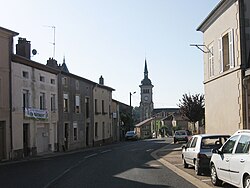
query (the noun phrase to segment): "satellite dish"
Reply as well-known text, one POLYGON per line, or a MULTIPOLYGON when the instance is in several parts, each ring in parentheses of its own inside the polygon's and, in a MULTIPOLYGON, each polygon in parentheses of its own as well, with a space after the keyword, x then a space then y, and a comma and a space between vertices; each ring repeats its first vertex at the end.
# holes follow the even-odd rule
POLYGON ((33 55, 36 55, 37 54, 37 50, 35 49, 33 49, 32 52, 33 55))

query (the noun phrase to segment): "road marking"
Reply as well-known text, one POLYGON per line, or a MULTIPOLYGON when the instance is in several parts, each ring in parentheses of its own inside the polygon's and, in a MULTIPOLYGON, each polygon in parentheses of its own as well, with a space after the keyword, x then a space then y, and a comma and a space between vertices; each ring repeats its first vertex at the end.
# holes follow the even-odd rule
POLYGON ((86 159, 97 155, 97 153, 96 153, 83 157, 86 159))
POLYGON ((147 149, 149 150, 145 150, 148 152, 155 150, 153 149, 147 149))
POLYGON ((101 152, 102 154, 108 152, 113 151, 111 150, 106 150, 101 152))

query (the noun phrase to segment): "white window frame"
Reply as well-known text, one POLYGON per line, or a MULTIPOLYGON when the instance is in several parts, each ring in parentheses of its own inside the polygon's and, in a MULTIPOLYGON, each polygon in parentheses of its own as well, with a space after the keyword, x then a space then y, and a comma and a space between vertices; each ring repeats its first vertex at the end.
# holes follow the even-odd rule
POLYGON ((209 77, 215 76, 214 75, 214 59, 213 48, 214 48, 212 44, 210 47, 209 45, 208 60, 208 65, 209 77))
POLYGON ((235 67, 234 50, 234 31, 235 30, 231 29, 227 32, 228 33, 223 34, 223 36, 218 39, 218 45, 219 55, 218 57, 220 65, 220 73, 224 72, 225 71, 223 67, 224 67, 223 54, 223 43, 222 38, 227 34, 228 34, 228 39, 229 53, 228 51, 229 55, 229 69, 231 69, 235 67))
POLYGON ((80 95, 76 95, 75 98, 75 111, 76 113, 80 113, 80 95))
POLYGON ((69 113, 69 97, 67 93, 64 93, 63 96, 63 111, 67 113, 68 111, 69 113))

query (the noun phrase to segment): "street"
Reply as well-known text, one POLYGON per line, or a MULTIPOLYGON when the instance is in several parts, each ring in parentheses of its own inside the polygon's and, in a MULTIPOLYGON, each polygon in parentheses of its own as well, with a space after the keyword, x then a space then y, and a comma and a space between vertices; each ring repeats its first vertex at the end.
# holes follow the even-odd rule
POLYGON ((150 154, 154 151, 168 144, 173 140, 169 139, 152 139, 150 140, 123 142, 107 146, 89 149, 77 152, 69 153, 65 155, 61 155, 50 157, 46 157, 38 159, 19 162, 15 162, 3 164, 0 165, 0 187, 8 188, 23 187, 27 188, 30 187, 42 188, 57 187, 63 188, 74 187, 153 187, 179 187, 191 188, 196 187, 181 177, 178 176, 166 167, 154 159, 150 154))

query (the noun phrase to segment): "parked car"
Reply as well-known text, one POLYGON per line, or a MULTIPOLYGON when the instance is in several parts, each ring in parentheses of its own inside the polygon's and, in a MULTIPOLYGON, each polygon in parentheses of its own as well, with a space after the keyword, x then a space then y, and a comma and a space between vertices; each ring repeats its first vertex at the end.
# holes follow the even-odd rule
POLYGON ((250 155, 249 151, 250 143, 250 130, 239 130, 227 140, 227 142, 219 149, 215 149, 211 152, 213 153, 210 163, 211 175, 211 180, 213 185, 221 185, 223 181, 238 187, 250 188, 250 155))
POLYGON ((183 141, 188 142, 188 140, 190 136, 191 135, 189 131, 185 130, 179 130, 175 131, 173 138, 174 138, 174 143, 178 142, 179 141, 183 141))
POLYGON ((190 138, 186 145, 183 146, 182 151, 182 158, 183 160, 184 168, 188 168, 190 164, 190 166, 194 166, 195 170, 196 175, 201 175, 204 171, 209 170, 210 158, 211 160, 212 153, 212 149, 219 148, 223 145, 230 136, 229 135, 219 134, 201 134, 199 135, 195 135, 190 138))
POLYGON ((125 140, 137 140, 138 138, 136 131, 127 131, 125 135, 125 140))

